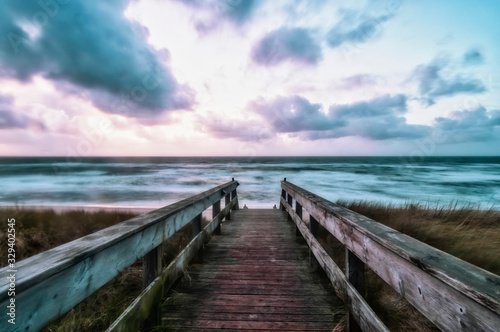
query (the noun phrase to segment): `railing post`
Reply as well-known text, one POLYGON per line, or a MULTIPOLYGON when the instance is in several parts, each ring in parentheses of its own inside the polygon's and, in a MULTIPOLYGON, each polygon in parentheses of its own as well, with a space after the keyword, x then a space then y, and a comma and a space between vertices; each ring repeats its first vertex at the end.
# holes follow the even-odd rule
MULTIPOLYGON (((297 201, 296 203, 296 212, 300 219, 302 219, 302 207, 297 201)), ((295 226, 296 234, 294 235, 298 236, 301 236, 301 233, 297 225, 295 226)))
POLYGON ((236 200, 235 205, 233 209, 235 210, 239 210, 239 204, 237 196, 237 191, 235 188, 231 193, 231 200, 235 199, 236 197, 236 200))
MULTIPOLYGON (((230 194, 227 194, 225 197, 225 206, 229 205, 231 200, 230 199, 230 194)), ((228 220, 231 220, 231 210, 229 210, 226 215, 225 218, 226 222, 228 220)))
POLYGON ((310 216, 310 221, 309 226, 311 234, 316 238, 318 238, 319 234, 319 224, 317 220, 312 216, 310 216))
MULTIPOLYGON (((292 207, 293 209, 293 197, 289 194, 291 193, 287 193, 287 202, 291 209, 292 207)), ((292 219, 289 213, 288 215, 288 221, 292 221, 292 219)))
MULTIPOLYGON (((161 244, 155 248, 148 253, 143 257, 143 290, 161 273, 162 269, 162 262, 163 244, 161 244)), ((145 322, 147 326, 157 326, 161 325, 161 307, 160 305, 163 294, 163 290, 159 292, 159 293, 154 300, 155 303, 147 321, 145 322)))
MULTIPOLYGON (((357 291, 360 295, 364 297, 365 290, 364 263, 356 255, 346 248, 346 258, 345 256, 346 267, 345 271, 347 278, 357 291)), ((355 320, 351 313, 348 312, 347 327, 347 332, 361 332, 361 329, 355 320)))
MULTIPOLYGON (((219 199, 217 202, 213 204, 212 209, 212 219, 216 217, 220 212, 221 202, 219 199)), ((219 223, 218 225, 214 231, 214 234, 219 235, 221 234, 221 224, 220 226, 221 221, 219 219, 219 223)))
MULTIPOLYGON (((192 221, 192 238, 194 238, 200 233, 201 229, 202 214, 198 214, 192 221)), ((202 259, 201 252, 199 251, 192 259, 191 261, 194 263, 200 263, 202 259)))
MULTIPOLYGON (((281 197, 286 200, 286 196, 287 194, 285 190, 283 188, 282 190, 281 197)), ((286 210, 284 205, 281 201, 280 199, 280 208, 283 212, 284 211, 286 210)))
MULTIPOLYGON (((309 228, 312 235, 317 239, 319 235, 319 224, 317 220, 312 216, 310 214, 309 219, 309 228)), ((312 252, 310 248, 309 250, 309 263, 312 271, 316 271, 318 269, 319 265, 318 261, 317 261, 312 252)))

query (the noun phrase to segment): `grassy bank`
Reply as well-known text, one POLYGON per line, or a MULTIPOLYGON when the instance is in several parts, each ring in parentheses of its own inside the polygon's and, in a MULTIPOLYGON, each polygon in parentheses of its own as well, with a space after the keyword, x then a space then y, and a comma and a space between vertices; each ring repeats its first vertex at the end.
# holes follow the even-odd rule
MULTIPOLYGON (((440 249, 496 274, 500 274, 500 212, 493 210, 482 210, 472 207, 459 207, 449 206, 440 208, 411 204, 396 206, 358 202, 339 202, 340 204, 440 249)), ((18 260, 28 257, 133 217, 135 213, 120 211, 102 211, 90 212, 81 210, 56 212, 51 210, 0 209, 0 219, 16 218, 17 252, 18 260)), ((46 328, 45 331, 105 330, 132 301, 140 293, 142 284, 142 262, 139 261, 73 309, 66 315, 46 328)), ((367 300, 392 331, 437 331, 437 329, 371 271, 367 271, 367 300)), ((164 252, 164 264, 170 261, 190 239, 192 226, 188 225, 171 239, 164 252)), ((324 230, 320 230, 320 241, 340 267, 344 266, 344 251, 340 243, 324 230)), ((0 264, 6 266, 6 227, 0 230, 0 264)))

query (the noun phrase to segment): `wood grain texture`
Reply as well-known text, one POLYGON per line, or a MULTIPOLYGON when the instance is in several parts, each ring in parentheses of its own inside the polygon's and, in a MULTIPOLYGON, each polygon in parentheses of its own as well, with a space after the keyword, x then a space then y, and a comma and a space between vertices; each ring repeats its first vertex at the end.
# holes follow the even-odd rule
MULTIPOLYGON (((330 279, 338 295, 345 303, 349 309, 349 317, 353 318, 362 331, 375 331, 388 332, 389 330, 373 311, 356 289, 348 280, 340 268, 336 265, 332 259, 309 230, 307 226, 286 201, 282 199, 282 203, 299 230, 306 241, 317 260, 330 279)), ((353 331, 357 331, 354 327, 353 331)))
POLYGON ((444 331, 500 331, 500 277, 434 248, 363 216, 326 200, 288 182, 282 182, 282 188, 302 205, 304 209, 360 259, 429 319, 444 331))
MULTIPOLYGON (((34 256, 17 263, 16 298, 16 305, 23 310, 16 311, 16 324, 14 328, 4 320, 0 320, 0 331, 36 331, 66 312, 105 284, 119 273, 162 243, 200 213, 223 197, 222 191, 235 191, 238 183, 233 181, 157 210, 131 219, 34 256)), ((6 277, 0 280, 0 306, 6 306, 8 301, 7 292, 8 286, 6 277)), ((6 275, 8 268, 2 268, 0 272, 2 276, 6 275)))
POLYGON ((143 322, 150 319, 150 314, 160 308, 161 299, 165 291, 171 288, 174 283, 182 274, 187 267, 189 262, 194 258, 198 251, 210 238, 215 231, 220 225, 222 219, 229 213, 230 209, 236 205, 236 200, 234 200, 228 205, 226 205, 223 211, 219 212, 207 226, 193 238, 179 254, 162 272, 138 297, 117 319, 106 331, 128 331, 132 332, 138 330, 143 322))
POLYGON ((303 239, 295 237, 295 227, 293 223, 288 222, 286 214, 279 209, 261 210, 245 209, 232 212, 232 219, 223 223, 221 236, 217 236, 204 247, 203 263, 191 265, 182 279, 165 300, 163 308, 163 331, 222 330, 265 330, 330 331, 343 314, 343 303, 335 294, 331 285, 327 278, 310 270, 308 256, 308 248, 303 239))

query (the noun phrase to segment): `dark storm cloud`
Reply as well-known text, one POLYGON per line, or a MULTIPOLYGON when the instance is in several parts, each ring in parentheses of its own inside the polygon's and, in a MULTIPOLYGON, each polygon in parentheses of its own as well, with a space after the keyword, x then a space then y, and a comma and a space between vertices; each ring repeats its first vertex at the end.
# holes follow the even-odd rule
POLYGON ((322 59, 322 54, 321 48, 311 35, 311 33, 308 29, 300 28, 289 28, 283 27, 269 33, 265 36, 254 46, 251 57, 253 61, 259 64, 269 66, 276 65, 286 61, 291 61, 309 64, 315 64, 322 59))
POLYGON ((490 140, 494 138, 494 128, 500 126, 500 111, 496 111, 488 112, 484 107, 480 107, 474 110, 464 111, 458 111, 451 113, 449 117, 440 117, 435 120, 435 130, 437 130, 445 143, 478 142, 490 140))
POLYGON ((419 91, 423 98, 426 98, 430 104, 434 104, 434 98, 448 96, 453 96, 459 94, 469 94, 480 93, 486 91, 484 84, 479 80, 472 77, 466 76, 459 74, 443 74, 444 71, 449 71, 449 60, 444 58, 438 58, 428 64, 417 66, 410 79, 418 81, 419 87, 419 91))
POLYGON ((139 117, 156 114, 162 111, 189 108, 193 101, 192 91, 178 84, 168 68, 161 62, 168 59, 168 50, 156 50, 147 44, 147 29, 135 22, 130 21, 123 15, 129 1, 121 0, 95 2, 85 1, 7 1, 0 4, 0 34, 7 37, 0 40, 0 75, 28 81, 37 74, 56 82, 59 87, 69 92, 81 94, 89 98, 104 111, 139 117))
POLYGON ((389 12, 375 16, 363 14, 356 12, 344 12, 343 16, 339 22, 334 27, 330 29, 327 35, 327 43, 332 48, 336 48, 345 43, 354 43, 356 44, 363 43, 376 36, 381 29, 383 24, 395 16, 389 12))

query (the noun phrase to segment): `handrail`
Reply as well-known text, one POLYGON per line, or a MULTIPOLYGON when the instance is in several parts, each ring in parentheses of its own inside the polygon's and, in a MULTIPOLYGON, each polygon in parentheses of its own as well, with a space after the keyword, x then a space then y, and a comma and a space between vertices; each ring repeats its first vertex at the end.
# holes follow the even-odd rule
POLYGON ((337 292, 349 307, 350 315, 363 330, 372 331, 384 331, 387 327, 370 324, 371 312, 365 312, 364 301, 360 302, 352 288, 363 289, 363 273, 364 265, 370 268, 431 321, 443 331, 498 331, 500 327, 500 277, 439 250, 343 207, 331 202, 289 182, 281 181, 282 194, 280 199, 282 209, 287 211, 308 243, 316 258, 330 278, 337 292), (311 229, 318 223, 339 240, 346 247, 346 274, 348 274, 349 283, 337 274, 339 269, 314 238, 302 219, 303 207, 311 217, 310 225, 311 229), (292 208, 295 200, 295 212, 292 208))
MULTIPOLYGON (((144 257, 144 275, 147 284, 156 279, 161 272, 160 259, 158 260, 161 244, 193 219, 201 221, 201 213, 210 206, 220 206, 221 199, 230 196, 230 205, 215 215, 216 222, 209 223, 215 232, 220 226, 220 222, 232 207, 238 208, 236 189, 239 184, 234 180, 170 205, 133 218, 21 261, 16 264, 15 301, 17 307, 15 325, 8 323, 6 319, 0 320, 0 331, 37 331, 69 310, 116 276, 124 269, 144 257)), ((10 267, 0 268, 0 305, 4 308, 11 302, 8 296, 9 282, 5 277, 10 267)), ((205 237, 210 232, 204 232, 205 237)))

